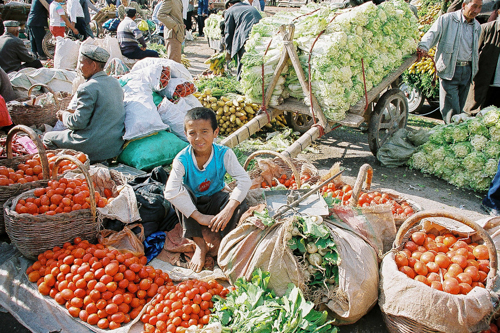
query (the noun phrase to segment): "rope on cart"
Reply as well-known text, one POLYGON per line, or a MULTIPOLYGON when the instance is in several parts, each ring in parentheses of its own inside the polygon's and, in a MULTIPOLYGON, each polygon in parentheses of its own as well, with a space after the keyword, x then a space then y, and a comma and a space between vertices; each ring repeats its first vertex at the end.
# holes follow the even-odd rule
POLYGON ((364 111, 365 113, 368 108, 368 104, 369 106, 368 100, 366 84, 365 72, 364 65, 364 60, 365 59, 361 58, 362 69, 363 79, 364 86, 365 98, 365 107, 364 111))
MULTIPOLYGON (((314 125, 313 123, 312 127, 318 127, 320 134, 319 132, 319 137, 322 137, 325 133, 323 126, 322 126, 316 122, 316 116, 315 118, 314 108, 312 100, 312 92, 311 71, 311 62, 312 52, 315 45, 319 38, 326 30, 326 28, 320 32, 315 39, 312 44, 309 52, 308 63, 308 77, 309 99, 311 111, 311 114, 313 119, 314 125)), ((336 18, 339 14, 335 14, 330 21, 327 26, 336 18)))
POLYGON ((263 57, 263 62, 261 66, 262 80, 262 103, 261 107, 259 111, 263 111, 266 113, 268 120, 269 123, 271 123, 271 118, 267 110, 265 99, 265 84, 264 80, 265 74, 264 68, 265 64, 264 57, 266 56, 270 46, 273 40, 273 38, 272 37, 268 44, 264 54, 263 57))
POLYGON ((321 9, 319 8, 315 10, 301 15, 294 18, 294 20, 293 18, 291 22, 293 22, 298 19, 302 17, 310 15, 318 11, 319 10, 321 9))

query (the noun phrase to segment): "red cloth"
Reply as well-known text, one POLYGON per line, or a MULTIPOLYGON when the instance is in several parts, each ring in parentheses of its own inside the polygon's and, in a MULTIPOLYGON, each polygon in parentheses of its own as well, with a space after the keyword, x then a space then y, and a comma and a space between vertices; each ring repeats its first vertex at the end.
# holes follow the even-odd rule
POLYGON ((5 100, 0 94, 0 127, 8 126, 12 125, 12 121, 8 110, 6 104, 5 100))
POLYGON ((50 26, 50 30, 53 36, 56 37, 62 37, 64 38, 65 31, 65 27, 63 26, 50 26))

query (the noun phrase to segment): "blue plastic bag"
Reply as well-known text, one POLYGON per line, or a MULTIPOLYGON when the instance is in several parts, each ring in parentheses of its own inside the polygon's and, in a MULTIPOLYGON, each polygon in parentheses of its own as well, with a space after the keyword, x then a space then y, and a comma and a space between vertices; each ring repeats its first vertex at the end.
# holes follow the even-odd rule
POLYGON ((158 231, 148 236, 143 243, 145 251, 145 256, 147 257, 148 263, 157 256, 159 255, 159 254, 163 249, 165 243, 166 237, 166 235, 164 231, 158 231))

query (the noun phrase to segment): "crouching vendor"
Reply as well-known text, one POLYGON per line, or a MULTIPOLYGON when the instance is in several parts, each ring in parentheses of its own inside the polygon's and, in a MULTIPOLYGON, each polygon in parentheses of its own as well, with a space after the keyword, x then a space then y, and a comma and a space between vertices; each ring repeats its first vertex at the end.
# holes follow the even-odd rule
POLYGON ((67 129, 60 131, 54 131, 46 133, 43 139, 44 144, 50 149, 65 148, 84 152, 88 155, 92 163, 106 160, 117 156, 121 151, 124 142, 122 138, 125 132, 124 122, 125 118, 125 112, 123 102, 124 94, 118 81, 114 78, 107 75, 102 71, 110 55, 107 51, 94 45, 86 45, 81 47, 82 62, 79 69, 87 81, 79 86, 69 106, 69 110, 57 112, 57 117, 67 129))

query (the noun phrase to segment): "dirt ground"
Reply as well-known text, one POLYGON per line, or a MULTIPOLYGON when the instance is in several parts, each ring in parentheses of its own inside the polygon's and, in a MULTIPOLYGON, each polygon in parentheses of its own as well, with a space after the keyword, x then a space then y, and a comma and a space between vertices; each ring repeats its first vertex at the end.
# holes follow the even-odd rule
MULTIPOLYGON (((340 128, 325 135, 313 146, 315 152, 307 152, 300 154, 298 158, 305 158, 312 162, 323 174, 336 162, 340 161, 345 170, 343 176, 347 183, 353 184, 360 167, 366 163, 370 164, 374 170, 372 188, 387 188, 397 191, 415 202, 426 210, 444 210, 476 220, 485 217, 480 208, 480 204, 484 193, 478 193, 471 191, 458 189, 444 181, 433 176, 426 175, 407 167, 389 168, 380 165, 370 151, 368 145, 367 134, 357 129, 340 128)), ((208 47, 206 38, 196 38, 192 41, 186 41, 184 51, 191 64, 190 72, 194 75, 199 74, 208 67, 203 62, 215 52, 208 47)), ((383 333, 387 332, 379 307, 375 306, 368 314, 355 324, 340 327, 340 333, 383 333)), ((29 332, 10 315, 0 311, 0 332, 29 332)), ((294 10, 287 8, 266 7, 266 12, 274 13, 278 10, 294 10)))

